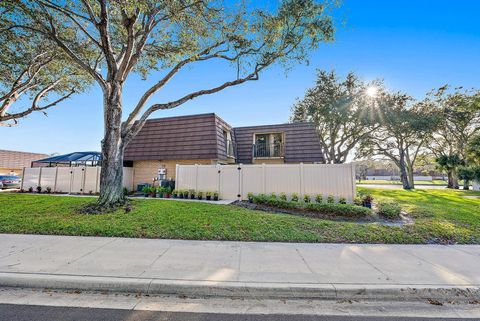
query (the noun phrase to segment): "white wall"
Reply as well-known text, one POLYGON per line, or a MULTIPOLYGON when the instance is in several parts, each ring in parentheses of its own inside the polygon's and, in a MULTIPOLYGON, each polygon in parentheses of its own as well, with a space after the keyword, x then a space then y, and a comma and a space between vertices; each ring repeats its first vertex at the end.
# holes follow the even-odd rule
POLYGON ((478 191, 480 191, 480 181, 474 181, 472 182, 473 190, 478 191))
POLYGON ((333 165, 319 164, 255 164, 253 165, 177 165, 176 172, 176 189, 193 189, 199 191, 218 191, 221 199, 246 199, 249 192, 256 194, 263 193, 274 193, 278 194, 283 192, 289 195, 295 192, 301 196, 307 194, 313 197, 319 193, 325 198, 330 194, 337 198, 344 197, 351 203, 354 199, 356 191, 355 178, 355 169, 353 164, 337 164, 333 165))
MULTIPOLYGON (((74 193, 96 193, 100 191, 99 186, 101 167, 40 167, 38 168, 25 168, 22 183, 22 189, 27 190, 31 187, 35 189, 40 185, 44 191, 49 186, 53 192, 74 193)), ((129 191, 133 189, 133 168, 125 168, 123 170, 123 186, 127 188, 129 191)))

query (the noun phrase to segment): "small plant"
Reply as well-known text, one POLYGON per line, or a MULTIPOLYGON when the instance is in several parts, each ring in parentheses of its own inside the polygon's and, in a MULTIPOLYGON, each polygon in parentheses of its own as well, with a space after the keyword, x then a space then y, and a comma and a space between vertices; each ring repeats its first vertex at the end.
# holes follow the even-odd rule
POLYGON ((282 192, 281 194, 280 192, 279 199, 283 201, 287 201, 287 196, 286 194, 282 192))
POLYGON ((369 194, 365 194, 367 195, 363 195, 362 200, 362 204, 363 206, 371 209, 372 207, 373 196, 369 194))
POLYGON ((401 213, 401 207, 397 202, 391 201, 379 201, 377 205, 378 209, 377 212, 379 215, 389 219, 394 219, 399 217, 401 213))
POLYGON ((148 198, 150 191, 150 187, 146 185, 142 187, 142 192, 146 198, 147 196, 148 198))
POLYGON ((189 191, 187 190, 183 190, 183 197, 184 199, 188 199, 189 195, 189 191))
POLYGON ((305 204, 306 203, 310 203, 311 199, 310 200, 310 195, 306 194, 305 194, 303 198, 305 204))
POLYGON ((46 193, 50 194, 52 190, 53 189, 49 186, 47 187, 46 188, 46 193))
POLYGON ((41 186, 37 186, 36 189, 37 193, 41 193, 42 191, 42 187, 41 186))
POLYGON ((202 200, 203 198, 203 194, 205 194, 201 191, 198 191, 197 194, 197 198, 198 200, 202 200))
POLYGON ((151 186, 149 190, 150 192, 150 196, 154 198, 155 196, 156 198, 156 189, 153 185, 152 188, 151 186))
POLYGON ((353 203, 358 206, 362 206, 363 204, 362 198, 358 196, 357 195, 354 199, 353 203))
POLYGON ((218 192, 215 191, 213 194, 213 199, 214 201, 218 201, 219 200, 219 196, 218 192))
POLYGON ((33 187, 29 187, 28 190, 29 193, 33 193, 34 192, 34 188, 33 187))
POLYGON ((323 195, 319 194, 318 193, 315 197, 315 202, 320 204, 323 203, 323 195))
POLYGON ((340 197, 338 203, 341 204, 347 204, 347 201, 345 197, 340 197))
POLYGON ((171 197, 172 190, 171 187, 168 186, 164 188, 164 197, 169 198, 171 197))
POLYGON ((164 187, 158 186, 156 189, 156 196, 160 198, 163 198, 164 196, 164 191, 165 191, 164 187))
POLYGON ((327 200, 327 204, 333 204, 335 203, 335 199, 333 195, 328 195, 327 200))
POLYGON ((210 201, 212 197, 212 195, 213 193, 209 191, 207 191, 206 194, 206 200, 209 200, 210 201))
POLYGON ((291 201, 296 202, 300 201, 299 200, 299 195, 296 193, 292 193, 291 196, 291 201))
POLYGON ((177 198, 178 192, 175 188, 172 192, 172 196, 173 198, 177 198))
POLYGON ((248 194, 247 192, 247 197, 249 202, 252 203, 253 203, 254 194, 250 192, 248 194))
POLYGON ((277 199, 277 195, 273 192, 268 196, 272 199, 277 199))
POLYGON ((190 191, 189 189, 189 193, 190 199, 195 199, 196 195, 196 194, 195 190, 191 189, 190 191))

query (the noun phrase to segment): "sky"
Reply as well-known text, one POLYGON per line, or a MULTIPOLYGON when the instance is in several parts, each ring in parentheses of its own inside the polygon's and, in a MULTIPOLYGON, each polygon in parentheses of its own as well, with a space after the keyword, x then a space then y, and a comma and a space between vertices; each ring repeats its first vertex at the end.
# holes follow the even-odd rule
MULTIPOLYGON (((314 84, 317 69, 334 70, 342 77, 351 70, 366 81, 381 78, 389 89, 407 93, 420 100, 427 92, 448 83, 454 86, 459 86, 480 88, 480 20, 478 16, 480 1, 474 0, 406 0, 398 1, 376 0, 344 0, 342 7, 336 10, 334 16, 337 23, 336 39, 333 43, 323 44, 316 51, 311 53, 309 65, 297 65, 287 72, 280 67, 274 66, 261 75, 260 80, 233 87, 216 94, 198 98, 172 110, 155 112, 150 118, 215 112, 232 126, 239 126, 283 123, 288 121, 292 104, 304 95, 306 89, 314 84)), ((76 151, 99 151, 103 130, 102 96, 99 88, 95 85, 86 92, 78 95, 48 111, 47 117, 40 113, 33 114, 20 122, 18 126, 9 128, 0 127, 0 149, 47 153, 66 153, 76 151)), ((184 70, 150 101, 163 102, 180 97, 191 90, 212 86, 221 82, 226 78, 224 65, 219 64, 208 64, 184 70)), ((127 82, 124 92, 125 112, 130 110, 142 93, 152 85, 155 78, 144 81, 133 75, 127 82)))

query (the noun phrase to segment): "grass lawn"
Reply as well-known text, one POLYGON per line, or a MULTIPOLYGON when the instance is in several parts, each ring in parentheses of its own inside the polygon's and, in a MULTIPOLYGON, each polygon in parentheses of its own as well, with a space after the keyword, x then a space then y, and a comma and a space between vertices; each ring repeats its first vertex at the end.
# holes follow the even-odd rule
POLYGON ((254 211, 230 205, 215 205, 202 203, 154 200, 133 200, 133 210, 127 214, 122 210, 111 214, 95 215, 76 214, 76 209, 92 201, 92 198, 67 197, 4 193, 0 193, 0 233, 21 233, 132 237, 215 240, 310 242, 404 243, 480 243, 480 199, 467 199, 460 197, 466 195, 480 195, 480 193, 458 191, 428 190, 405 191, 398 190, 369 189, 376 198, 397 199, 416 219, 416 223, 410 226, 394 227, 375 224, 359 224, 348 222, 338 222, 280 214, 276 214, 254 211))
MULTIPOLYGON (((362 181, 357 180, 357 184, 378 184, 383 185, 381 184, 394 185, 402 185, 402 182, 398 180, 399 181, 393 180, 360 180, 362 181)), ((417 185, 433 185, 437 186, 447 185, 447 182, 442 180, 424 181, 419 180, 421 181, 415 181, 414 183, 417 185)))

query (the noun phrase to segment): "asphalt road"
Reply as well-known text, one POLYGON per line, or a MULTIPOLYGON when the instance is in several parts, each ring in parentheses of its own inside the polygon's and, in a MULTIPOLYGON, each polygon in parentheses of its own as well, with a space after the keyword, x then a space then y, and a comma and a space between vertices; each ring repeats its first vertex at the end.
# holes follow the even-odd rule
POLYGON ((96 320, 109 321, 412 321, 416 320, 441 321, 473 320, 467 319, 448 318, 444 319, 434 318, 417 318, 383 317, 326 316, 284 315, 244 315, 197 313, 169 312, 144 311, 130 310, 84 308, 20 305, 0 304, 0 321, 53 321, 57 320, 66 321, 92 321, 96 320))

